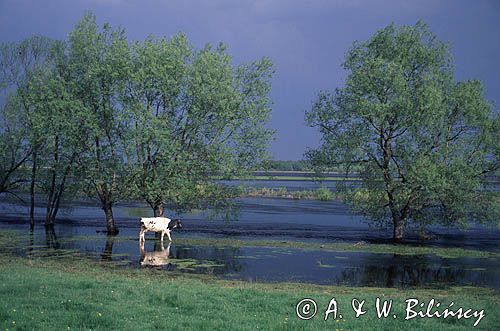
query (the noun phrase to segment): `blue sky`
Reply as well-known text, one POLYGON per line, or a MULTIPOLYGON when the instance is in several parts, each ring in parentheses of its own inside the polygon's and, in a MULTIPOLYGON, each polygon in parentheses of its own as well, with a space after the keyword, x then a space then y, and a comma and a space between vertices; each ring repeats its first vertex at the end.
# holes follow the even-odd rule
POLYGON ((130 40, 141 40, 152 34, 156 36, 170 36, 180 31, 184 32, 195 46, 200 47, 207 43, 225 42, 236 63, 254 60, 264 56, 270 57, 275 64, 276 70, 272 85, 273 114, 270 126, 278 132, 269 150, 274 159, 301 159, 306 148, 318 146, 320 137, 316 131, 304 125, 304 110, 309 109, 318 90, 330 90, 342 86, 345 75, 340 65, 349 46, 356 40, 366 40, 376 31, 393 22, 398 25, 414 24, 419 19, 425 21, 440 40, 449 43, 455 60, 456 78, 460 80, 478 78, 484 83, 488 99, 498 105, 500 98, 500 1, 474 0, 392 1, 332 0, 328 1, 228 0, 156 0, 133 1, 129 0, 48 0, 44 1, 10 0, 0 0, 0 41, 18 41, 35 33, 54 38, 65 38, 86 10, 91 10, 97 17, 99 23, 109 22, 113 26, 123 26, 130 40))

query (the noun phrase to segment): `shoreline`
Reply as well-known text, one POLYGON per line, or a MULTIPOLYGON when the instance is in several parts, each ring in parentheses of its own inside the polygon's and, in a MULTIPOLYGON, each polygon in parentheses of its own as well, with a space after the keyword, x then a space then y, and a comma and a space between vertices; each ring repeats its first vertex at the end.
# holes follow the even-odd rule
POLYGON ((0 259, 0 278, 3 285, 0 289, 0 326, 4 329, 132 329, 148 327, 160 329, 197 329, 202 326, 211 329, 277 329, 290 328, 379 330, 384 329, 406 329, 410 330, 437 329, 469 330, 478 319, 448 319, 432 318, 405 320, 404 304, 411 298, 416 298, 422 302, 441 302, 445 305, 455 301, 457 306, 484 310, 485 315, 475 329, 491 329, 500 323, 497 309, 499 302, 498 291, 480 287, 450 287, 445 289, 356 287, 317 285, 288 282, 280 283, 267 283, 217 279, 213 276, 168 273, 152 268, 131 269, 75 258, 30 259, 1 254, 0 259), (309 320, 301 320, 296 313, 299 304, 305 297, 318 303, 318 312, 309 320), (394 302, 392 313, 399 318, 382 318, 376 316, 375 303, 377 299, 394 302), (350 303, 354 298, 366 301, 365 308, 367 314, 356 319, 350 303), (325 321, 324 316, 333 301, 338 306, 339 314, 332 315, 325 321))

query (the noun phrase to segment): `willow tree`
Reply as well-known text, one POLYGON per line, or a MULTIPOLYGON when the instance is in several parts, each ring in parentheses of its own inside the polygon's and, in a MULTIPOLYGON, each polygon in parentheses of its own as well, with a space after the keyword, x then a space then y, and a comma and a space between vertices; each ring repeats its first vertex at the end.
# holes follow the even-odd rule
POLYGON ((9 96, 0 111, 0 149, 2 152, 0 155, 0 193, 6 193, 11 194, 19 198, 16 192, 20 187, 22 183, 26 181, 26 177, 22 170, 22 166, 26 164, 31 154, 31 147, 25 143, 25 133, 22 121, 22 112, 19 111, 22 106, 18 97, 15 93, 9 96))
POLYGON ((478 80, 458 81, 454 79, 452 61, 448 48, 431 33, 425 24, 420 22, 413 26, 396 27, 391 25, 379 31, 367 41, 354 43, 347 53, 343 66, 347 73, 345 87, 329 92, 320 92, 312 108, 306 115, 309 125, 320 128, 323 143, 319 149, 308 151, 307 156, 318 166, 344 166, 347 173, 354 166, 361 172, 362 188, 346 188, 346 199, 354 208, 380 224, 392 224, 394 241, 401 241, 409 221, 421 226, 436 222, 447 225, 466 226, 468 221, 498 221, 498 193, 486 190, 484 176, 499 169, 499 116, 484 98, 482 84, 478 80))
POLYGON ((31 154, 31 149, 25 144, 24 139, 25 134, 22 123, 22 106, 19 97, 16 93, 11 91, 15 86, 15 82, 19 75, 16 71, 19 64, 15 56, 17 45, 13 43, 2 43, 0 46, 0 98, 3 102, 0 106, 0 149, 2 152, 0 155, 0 193, 9 193, 17 196, 15 191, 24 180, 20 172, 22 166, 24 165, 31 154))
POLYGON ((90 133, 85 136, 87 140, 83 142, 86 147, 85 152, 78 155, 77 161, 82 172, 81 179, 84 183, 85 192, 90 196, 97 198, 105 215, 108 234, 117 234, 118 230, 113 215, 113 205, 126 196, 127 191, 125 170, 120 140, 121 125, 119 120, 122 107, 120 96, 124 86, 129 64, 129 49, 123 29, 112 30, 109 24, 104 24, 103 28, 99 29, 94 15, 87 13, 69 35, 68 52, 68 80, 72 83, 74 95, 81 103, 88 115, 88 120, 87 124, 90 128, 90 133))
POLYGON ((28 83, 42 70, 53 65, 53 52, 56 42, 43 36, 33 36, 19 42, 1 43, 0 48, 0 86, 5 97, 6 102, 3 109, 4 119, 2 126, 5 130, 3 138, 6 145, 2 150, 6 151, 4 161, 8 162, 3 178, 7 179, 4 186, 12 188, 12 184, 16 185, 27 180, 27 173, 20 174, 21 167, 30 167, 30 219, 31 227, 34 227, 35 187, 40 166, 38 160, 45 142, 45 131, 40 124, 40 115, 32 101, 28 83))
POLYGON ((89 134, 89 118, 82 101, 75 97, 74 86, 67 78, 68 64, 64 44, 61 43, 52 50, 57 53, 54 65, 36 70, 31 76, 26 85, 25 92, 29 101, 32 114, 31 121, 31 129, 37 131, 42 143, 38 146, 37 161, 40 165, 41 170, 37 180, 37 185, 45 196, 45 226, 53 226, 64 196, 68 197, 68 193, 75 194, 80 185, 79 181, 74 179, 79 177, 77 163, 77 158, 87 149, 83 143, 89 134))
POLYGON ((127 127, 123 140, 127 142, 126 159, 133 175, 133 186, 137 195, 144 199, 152 208, 155 216, 163 216, 166 206, 188 209, 203 201, 215 202, 226 200, 226 191, 214 182, 218 178, 246 171, 262 160, 272 132, 265 127, 269 117, 270 107, 269 95, 272 66, 269 60, 265 59, 236 67, 222 45, 216 48, 207 46, 200 50, 194 50, 183 35, 178 35, 169 40, 148 38, 145 42, 134 44, 132 48, 131 70, 124 100, 127 127))

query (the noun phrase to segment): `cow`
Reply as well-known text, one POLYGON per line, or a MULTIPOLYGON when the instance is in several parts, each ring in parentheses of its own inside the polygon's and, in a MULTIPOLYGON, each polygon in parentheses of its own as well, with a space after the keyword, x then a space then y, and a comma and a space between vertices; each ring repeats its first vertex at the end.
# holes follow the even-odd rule
POLYGON ((170 233, 174 228, 182 228, 182 224, 180 219, 172 220, 168 218, 164 217, 153 217, 149 218, 140 218, 141 228, 139 238, 140 241, 143 242, 145 241, 145 233, 149 231, 157 232, 161 232, 161 242, 163 242, 164 235, 166 234, 169 240, 172 241, 170 233))

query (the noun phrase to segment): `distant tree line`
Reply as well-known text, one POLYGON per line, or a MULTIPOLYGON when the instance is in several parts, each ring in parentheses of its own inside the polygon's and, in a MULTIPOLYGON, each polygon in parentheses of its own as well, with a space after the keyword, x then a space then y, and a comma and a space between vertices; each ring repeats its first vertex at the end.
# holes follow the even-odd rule
POLYGON ((0 143, 0 193, 16 194, 20 187, 30 192, 30 223, 34 226, 35 194, 44 198, 45 225, 54 225, 62 200, 80 192, 97 199, 105 215, 108 234, 116 234, 118 230, 113 215, 113 205, 125 198, 140 199, 147 202, 157 216, 163 216, 166 205, 180 209, 189 209, 201 204, 222 205, 229 196, 228 191, 213 180, 247 173, 264 159, 268 142, 274 132, 265 127, 270 115, 270 80, 273 73, 272 63, 267 58, 241 65, 234 65, 223 44, 195 49, 181 33, 169 39, 148 38, 140 42, 129 42, 123 30, 106 24, 100 29, 93 14, 87 13, 64 41, 34 36, 20 42, 0 44, 0 84, 3 102, 1 110, 0 143))
MULTIPOLYGON (((271 160, 267 159, 262 162, 257 168, 257 170, 262 171, 292 171, 315 172, 317 171, 322 172, 341 172, 344 170, 343 167, 336 165, 324 165, 321 167, 319 167, 306 158, 307 159, 301 160, 271 160)), ((355 172, 360 168, 355 165, 349 170, 355 172)))
POLYGON ((264 160, 258 170, 279 171, 311 171, 313 170, 312 166, 310 162, 306 160, 264 160))

